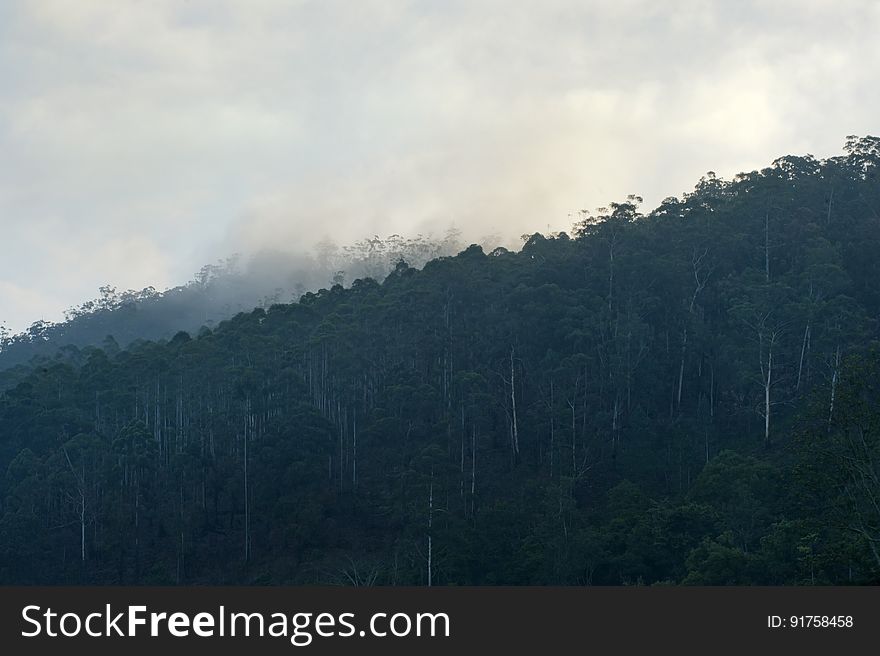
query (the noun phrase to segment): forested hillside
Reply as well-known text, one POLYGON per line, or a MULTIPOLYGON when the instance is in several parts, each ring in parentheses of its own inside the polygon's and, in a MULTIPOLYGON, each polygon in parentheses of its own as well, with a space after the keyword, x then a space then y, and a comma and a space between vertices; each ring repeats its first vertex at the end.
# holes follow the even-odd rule
POLYGON ((364 276, 382 280, 400 259, 420 267, 435 257, 453 254, 460 248, 458 230, 450 229, 442 239, 420 236, 408 238, 393 234, 383 239, 377 236, 340 248, 332 240, 324 239, 311 252, 287 253, 280 251, 260 251, 246 258, 236 255, 214 264, 203 266, 188 283, 163 291, 150 287, 140 290, 120 291, 110 284, 100 287, 98 297, 68 309, 62 322, 36 321, 26 330, 15 334, 0 323, 0 389, 6 389, 22 378, 29 366, 60 355, 74 364, 82 364, 82 347, 99 346, 113 350, 139 340, 169 339, 180 330, 195 332, 203 326, 210 327, 243 311, 297 299, 305 292, 364 276))
POLYGON ((505 584, 859 584, 880 582, 880 354, 875 350, 880 312, 880 138, 849 138, 843 157, 782 157, 767 168, 725 181, 709 174, 684 198, 670 198, 644 216, 635 197, 580 218, 571 234, 533 235, 518 253, 472 247, 416 269, 401 261, 382 284, 367 278, 239 315, 210 329, 120 349, 87 348, 78 357, 44 362, 0 396, 0 583, 505 584))

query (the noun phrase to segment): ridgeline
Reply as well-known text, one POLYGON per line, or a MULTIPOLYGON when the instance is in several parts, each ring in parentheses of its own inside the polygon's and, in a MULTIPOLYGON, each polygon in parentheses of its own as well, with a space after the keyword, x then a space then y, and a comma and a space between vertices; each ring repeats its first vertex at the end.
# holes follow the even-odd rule
POLYGON ((382 283, 366 278, 303 295, 297 303, 271 305, 166 341, 84 347, 75 357, 46 357, 18 370, 0 400, 0 583, 460 585, 505 584, 859 584, 880 582, 880 444, 880 355, 875 351, 880 311, 880 138, 850 138, 839 158, 782 157, 767 168, 726 181, 707 174, 691 192, 642 215, 636 196, 580 219, 570 234, 532 235, 519 252, 469 247, 455 256, 431 259, 419 270, 400 260, 382 283))

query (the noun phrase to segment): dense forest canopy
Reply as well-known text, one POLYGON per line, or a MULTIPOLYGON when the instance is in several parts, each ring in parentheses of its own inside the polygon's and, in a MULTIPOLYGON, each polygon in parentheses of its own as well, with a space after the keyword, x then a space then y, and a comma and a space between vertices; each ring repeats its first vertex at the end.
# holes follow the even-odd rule
POLYGON ((419 271, 401 258, 381 284, 369 276, 303 295, 298 302, 271 304, 169 340, 97 347, 33 363, 0 398, 0 583, 243 583, 436 584, 855 584, 880 582, 880 442, 880 353, 876 346, 880 313, 880 138, 850 137, 838 158, 782 157, 767 168, 726 181, 708 173, 691 192, 642 215, 635 196, 593 213, 583 212, 571 234, 531 235, 520 252, 471 246, 453 257, 432 258, 419 271))
POLYGON ((418 268, 436 257, 455 254, 460 247, 458 230, 451 227, 441 239, 420 235, 410 238, 394 234, 383 238, 375 236, 341 248, 328 238, 318 242, 310 253, 291 253, 262 250, 246 258, 235 255, 213 264, 203 266, 188 283, 163 291, 150 287, 140 290, 120 291, 108 284, 99 288, 99 297, 67 310, 63 322, 36 321, 26 330, 16 334, 0 323, 0 390, 17 381, 24 371, 7 371, 14 367, 34 363, 35 359, 50 360, 60 353, 75 362, 80 363, 80 348, 93 346, 125 347, 139 339, 168 339, 181 330, 196 332, 203 326, 209 328, 239 312, 297 299, 305 292, 367 276, 381 281, 401 258, 418 268))

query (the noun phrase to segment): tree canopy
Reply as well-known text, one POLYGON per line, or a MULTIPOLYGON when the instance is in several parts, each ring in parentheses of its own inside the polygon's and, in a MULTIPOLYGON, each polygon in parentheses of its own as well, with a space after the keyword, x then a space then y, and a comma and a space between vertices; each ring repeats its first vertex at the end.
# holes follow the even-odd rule
MULTIPOLYGON (((764 169, 725 181, 710 173, 689 193, 642 214, 638 196, 581 217, 570 234, 529 235, 520 252, 471 246, 457 254, 414 262, 398 256, 376 273, 303 294, 296 303, 271 302, 211 326, 187 328, 156 342, 119 337, 39 359, 9 374, 0 407, 0 583, 499 584, 854 584, 880 581, 878 334, 880 311, 880 199, 878 138, 849 138, 839 158, 781 157, 764 169)), ((108 321, 128 307, 108 300, 108 321)))

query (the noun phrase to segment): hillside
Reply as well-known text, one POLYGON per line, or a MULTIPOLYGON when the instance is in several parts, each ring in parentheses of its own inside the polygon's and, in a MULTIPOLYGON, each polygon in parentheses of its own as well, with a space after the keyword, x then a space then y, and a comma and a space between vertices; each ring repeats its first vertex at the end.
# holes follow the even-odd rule
POLYGON ((299 302, 258 309, 193 333, 45 361, 0 395, 0 583, 146 583, 536 584, 854 584, 880 581, 877 423, 880 418, 880 358, 875 350, 880 312, 880 138, 848 138, 845 155, 824 160, 790 156, 728 182, 707 174, 692 192, 642 215, 636 196, 579 219, 571 234, 533 235, 518 253, 474 246, 416 269, 401 261, 381 284, 369 278, 303 295, 299 302))
POLYGON ((246 258, 236 255, 214 264, 203 266, 188 283, 163 291, 150 287, 137 291, 120 291, 108 284, 100 287, 98 297, 66 311, 64 321, 56 323, 44 320, 35 321, 27 330, 14 335, 0 323, 0 389, 8 388, 23 377, 31 366, 38 366, 60 355, 74 364, 81 364, 85 355, 81 351, 90 347, 123 348, 138 340, 167 340, 181 330, 196 333, 203 327, 210 328, 240 312, 298 298, 303 294, 334 283, 369 276, 381 281, 401 258, 419 267, 435 257, 458 252, 458 232, 451 228, 442 240, 419 235, 412 238, 391 235, 383 239, 377 236, 341 248, 328 239, 319 242, 311 252, 292 253, 262 250, 246 258))

